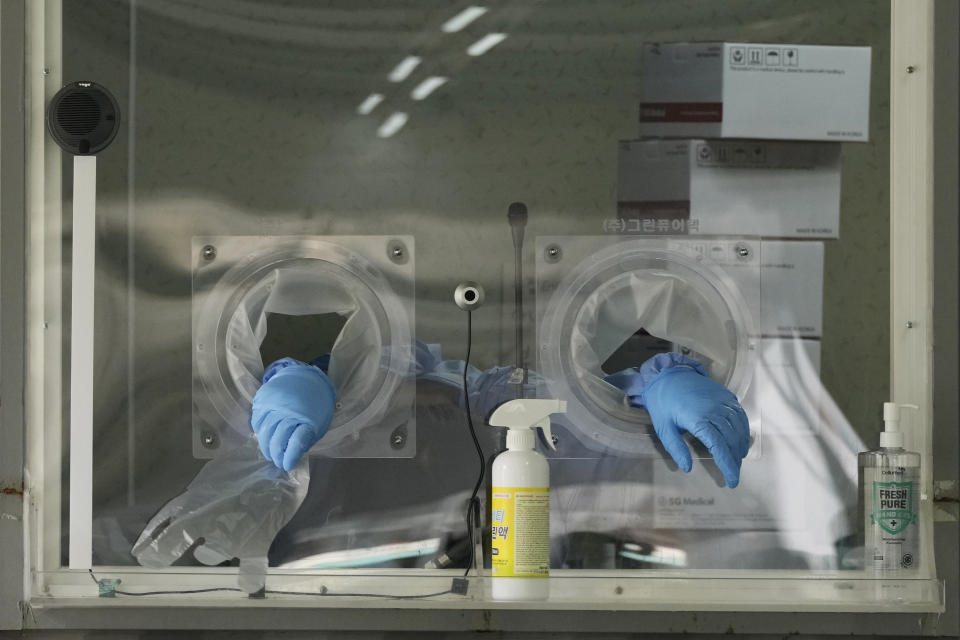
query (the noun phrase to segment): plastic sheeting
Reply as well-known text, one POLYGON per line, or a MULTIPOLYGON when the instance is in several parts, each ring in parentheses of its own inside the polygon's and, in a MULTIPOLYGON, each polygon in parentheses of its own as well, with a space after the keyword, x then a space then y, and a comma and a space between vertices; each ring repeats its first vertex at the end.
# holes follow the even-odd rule
POLYGON ((577 312, 570 343, 574 373, 581 384, 590 385, 597 393, 612 394, 620 401, 624 393, 603 380, 605 375, 615 373, 602 371, 602 364, 631 336, 642 328, 651 334, 692 350, 698 354, 696 359, 704 365, 713 379, 727 381, 735 361, 736 343, 722 326, 717 326, 716 311, 693 283, 665 270, 627 271, 607 281, 590 295, 577 312))
MULTIPOLYGON (((710 376, 742 398, 751 381, 756 319, 751 316, 749 303, 757 294, 760 240, 718 240, 707 247, 702 240, 555 236, 537 238, 538 333, 540 373, 546 381, 540 395, 568 399, 568 413, 558 420, 583 447, 558 447, 562 458, 614 453, 618 455, 659 455, 646 410, 629 406, 622 391, 603 379, 616 371, 603 369, 608 359, 630 338, 645 333, 654 338, 663 351, 676 350, 704 364, 710 376), (729 265, 703 258, 705 253, 732 260, 729 265), (748 259, 739 259, 737 249, 747 249, 748 259), (551 249, 556 249, 560 259, 549 258, 551 249)), ((634 354, 629 366, 638 366, 655 353, 634 354)))
POLYGON ((328 376, 337 390, 341 411, 363 404, 375 390, 380 372, 379 363, 384 341, 378 324, 372 321, 369 313, 363 313, 362 302, 353 291, 351 284, 324 272, 320 277, 315 270, 299 267, 284 267, 273 270, 242 298, 228 322, 226 345, 228 369, 249 402, 259 387, 265 364, 261 361, 260 349, 267 332, 267 316, 272 313, 298 316, 334 313, 344 317, 346 321, 331 350, 328 376))
POLYGON ((296 513, 307 494, 310 474, 306 457, 289 473, 282 471, 261 455, 255 438, 251 435, 241 446, 221 452, 217 457, 207 462, 182 494, 172 499, 153 516, 134 545, 132 553, 141 565, 155 568, 168 566, 177 561, 190 549, 197 561, 207 565, 216 565, 239 558, 239 586, 251 594, 264 587, 267 568, 267 552, 276 534, 296 513))
MULTIPOLYGON (((268 318, 273 315, 318 317, 336 315, 344 321, 335 339, 321 341, 331 350, 328 374, 338 391, 336 410, 329 432, 311 451, 328 455, 408 457, 416 451, 413 388, 413 238, 394 236, 317 237, 219 236, 193 239, 198 258, 193 275, 194 453, 206 458, 217 448, 205 445, 203 431, 219 433, 224 441, 247 435, 251 403, 264 369, 260 350, 268 331, 268 318), (392 438, 394 429, 404 430, 402 446, 396 446, 392 438), (203 250, 216 247, 215 260, 204 260, 203 250)), ((318 344, 314 336, 281 336, 284 344, 318 344)), ((310 353, 300 359, 312 359, 325 353, 310 353)))

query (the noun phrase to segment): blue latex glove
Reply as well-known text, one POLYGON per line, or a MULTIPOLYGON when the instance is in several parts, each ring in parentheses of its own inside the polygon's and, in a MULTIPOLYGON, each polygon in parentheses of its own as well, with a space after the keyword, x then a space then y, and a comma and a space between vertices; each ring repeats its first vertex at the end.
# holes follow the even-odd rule
POLYGON ((251 426, 256 434, 261 452, 278 467, 288 471, 294 468, 300 457, 314 445, 327 431, 332 420, 336 399, 336 391, 324 372, 317 367, 289 358, 283 358, 269 365, 264 374, 261 387, 254 396, 251 419, 251 426))
POLYGON ((653 357, 638 368, 632 368, 605 378, 607 382, 623 390, 632 406, 642 406, 649 412, 656 432, 666 450, 683 471, 688 472, 693 468, 691 454, 682 437, 683 432, 689 432, 708 448, 730 489, 738 486, 741 463, 750 446, 748 419, 735 395, 722 385, 709 378, 703 366, 697 361, 676 353, 664 353, 653 357))

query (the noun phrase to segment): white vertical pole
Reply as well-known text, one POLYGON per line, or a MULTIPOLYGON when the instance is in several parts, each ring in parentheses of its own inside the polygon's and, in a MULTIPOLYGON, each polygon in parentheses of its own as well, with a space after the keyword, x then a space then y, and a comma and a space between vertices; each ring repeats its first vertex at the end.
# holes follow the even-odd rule
POLYGON ((70 510, 69 568, 74 569, 86 569, 92 566, 93 395, 95 226, 96 184, 96 156, 74 156, 71 305, 71 377, 70 434, 70 510))
POLYGON ((933 132, 934 32, 934 0, 893 0, 891 6, 891 70, 890 217, 891 285, 890 308, 891 334, 891 401, 918 404, 919 411, 903 411, 903 425, 908 447, 921 453, 920 572, 931 577, 937 573, 933 561, 932 499, 933 307, 933 132))
POLYGON ((27 127, 26 169, 27 177, 27 358, 25 367, 26 459, 24 476, 29 508, 25 539, 33 571, 26 572, 27 593, 43 593, 48 572, 61 566, 61 492, 62 388, 61 381, 62 309, 61 290, 63 285, 61 252, 62 202, 61 175, 62 151, 47 134, 44 126, 46 105, 62 85, 61 0, 26 2, 28 28, 26 57, 27 127))

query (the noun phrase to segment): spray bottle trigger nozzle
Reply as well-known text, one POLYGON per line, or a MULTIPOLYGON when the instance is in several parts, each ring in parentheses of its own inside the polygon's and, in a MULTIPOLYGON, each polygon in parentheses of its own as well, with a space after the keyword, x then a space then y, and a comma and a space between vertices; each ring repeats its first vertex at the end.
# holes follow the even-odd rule
MULTIPOLYGON (((555 450, 550 425, 550 415, 554 413, 565 413, 567 409, 567 401, 551 399, 517 399, 505 403, 496 409, 488 420, 490 426, 499 426, 514 430, 541 429, 551 449, 555 450)), ((524 448, 532 448, 536 437, 528 441, 524 439, 524 448)), ((508 432, 508 448, 511 448, 510 441, 510 433, 508 432)))
POLYGON ((549 417, 534 425, 535 427, 541 429, 545 440, 551 450, 556 451, 556 447, 552 435, 549 417))

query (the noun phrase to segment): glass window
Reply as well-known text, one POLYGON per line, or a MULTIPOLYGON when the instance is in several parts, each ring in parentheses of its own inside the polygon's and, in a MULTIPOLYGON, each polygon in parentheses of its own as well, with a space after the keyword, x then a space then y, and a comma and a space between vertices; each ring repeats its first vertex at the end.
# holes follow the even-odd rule
MULTIPOLYGON (((508 443, 487 421, 501 403, 522 398, 556 398, 568 404, 534 446, 550 461, 549 565, 556 579, 575 579, 586 571, 643 570, 638 577, 707 576, 714 570, 762 570, 775 577, 861 576, 876 563, 858 494, 857 454, 878 445, 881 402, 889 399, 889 6, 872 1, 661 4, 657 2, 336 3, 148 0, 62 4, 62 84, 87 80, 117 99, 116 137, 96 157, 96 177, 85 186, 68 153, 46 176, 62 182, 62 301, 74 299, 71 255, 79 255, 71 215, 79 194, 96 189, 93 322, 90 486, 80 491, 68 471, 79 437, 71 431, 71 338, 63 330, 62 517, 47 549, 69 566, 80 513, 89 520, 91 564, 130 573, 171 564, 202 575, 206 565, 239 566, 240 587, 257 590, 267 573, 306 583, 332 569, 407 570, 406 577, 494 566, 490 509, 497 495, 490 462, 508 443), (277 391, 259 415, 253 399, 284 356, 312 364, 311 379, 277 391), (290 473, 277 469, 286 444, 262 444, 328 411, 332 418, 301 432, 308 453, 290 473), (667 367, 694 379, 653 399, 651 377, 667 367), (453 292, 464 282, 479 297, 459 310, 453 292), (732 416, 740 399, 750 432, 732 416)), ((917 578, 915 541, 898 546, 895 564, 917 578)), ((83 98, 73 97, 73 111, 56 122, 68 132, 84 125, 83 98)), ((913 492, 887 518, 912 519, 918 496, 913 492)))

